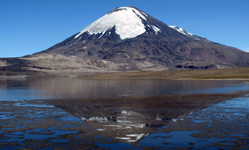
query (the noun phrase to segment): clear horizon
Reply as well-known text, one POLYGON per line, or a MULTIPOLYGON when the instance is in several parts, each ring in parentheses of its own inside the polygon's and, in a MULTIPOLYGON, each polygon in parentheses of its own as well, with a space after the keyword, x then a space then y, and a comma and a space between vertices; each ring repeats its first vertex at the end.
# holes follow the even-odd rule
POLYGON ((0 48, 1 52, 0 57, 18 57, 30 54, 44 50, 54 45, 79 32, 88 25, 104 15, 116 7, 127 6, 134 6, 144 11, 159 20, 169 25, 177 26, 185 29, 186 31, 199 36, 204 37, 212 41, 243 50, 249 52, 249 32, 248 28, 249 24, 249 1, 245 0, 233 0, 229 1, 221 0, 217 1, 213 0, 204 0, 200 2, 199 0, 186 1, 182 0, 171 1, 159 0, 155 1, 131 0, 110 0, 106 1, 98 0, 85 1, 77 0, 72 1, 58 0, 49 1, 49 0, 38 1, 28 0, 21 1, 15 0, 2 0, 0 3, 0 16, 2 20, 0 27, 1 36, 0 37, 0 48))

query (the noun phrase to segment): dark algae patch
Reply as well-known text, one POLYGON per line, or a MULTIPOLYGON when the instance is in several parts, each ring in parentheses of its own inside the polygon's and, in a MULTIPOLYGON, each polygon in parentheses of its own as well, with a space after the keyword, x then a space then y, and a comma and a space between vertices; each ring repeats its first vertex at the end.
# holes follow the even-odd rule
POLYGON ((248 96, 243 96, 248 92, 240 92, 231 94, 205 94, 183 95, 173 95, 142 97, 134 97, 83 99, 63 99, 16 101, 0 101, 0 149, 84 149, 172 149, 215 149, 220 148, 225 149, 229 148, 236 149, 248 149, 248 132, 248 120, 249 100, 248 96))

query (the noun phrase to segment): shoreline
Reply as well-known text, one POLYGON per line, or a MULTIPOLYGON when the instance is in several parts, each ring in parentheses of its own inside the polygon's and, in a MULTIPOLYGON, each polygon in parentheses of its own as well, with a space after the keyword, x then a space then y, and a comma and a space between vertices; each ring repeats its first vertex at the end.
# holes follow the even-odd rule
POLYGON ((125 72, 105 73, 100 73, 96 74, 84 75, 80 76, 80 78, 91 79, 158 79, 179 80, 249 80, 249 68, 234 68, 232 69, 226 69, 206 70, 178 70, 158 71, 145 71, 129 72, 125 72))
POLYGON ((249 80, 249 68, 233 68, 231 69, 226 69, 204 70, 178 70, 156 71, 139 71, 107 72, 72 72, 71 74, 62 72, 57 74, 56 73, 52 74, 47 73, 45 74, 26 74, 28 75, 23 74, 1 75, 0 74, 0 79, 15 79, 36 78, 47 78, 62 77, 71 78, 92 79, 155 79, 176 80, 249 80))

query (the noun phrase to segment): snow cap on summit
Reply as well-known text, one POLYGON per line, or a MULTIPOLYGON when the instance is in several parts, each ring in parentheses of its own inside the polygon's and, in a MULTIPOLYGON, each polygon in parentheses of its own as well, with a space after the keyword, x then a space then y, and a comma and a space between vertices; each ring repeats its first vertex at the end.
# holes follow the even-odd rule
POLYGON ((77 38, 84 33, 87 32, 92 35, 93 34, 103 34, 108 30, 114 27, 115 27, 115 33, 119 35, 122 40, 128 38, 133 38, 137 36, 146 32, 145 25, 144 27, 143 20, 146 20, 146 16, 148 15, 142 12, 133 7, 120 7, 115 9, 109 13, 100 18, 85 28, 78 34, 74 37, 77 38))

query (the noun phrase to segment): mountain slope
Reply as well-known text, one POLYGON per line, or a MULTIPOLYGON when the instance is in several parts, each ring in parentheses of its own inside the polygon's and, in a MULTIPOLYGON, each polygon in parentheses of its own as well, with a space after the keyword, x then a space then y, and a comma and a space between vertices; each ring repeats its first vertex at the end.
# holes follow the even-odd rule
MULTIPOLYGON (((201 69, 222 68, 249 67, 249 54, 235 48, 230 47, 212 42, 206 39, 187 32, 183 29, 175 26, 169 26, 137 8, 133 7, 120 7, 111 11, 85 28, 80 32, 73 35, 67 39, 47 49, 36 54, 20 58, 25 65, 21 66, 32 70, 39 71, 39 67, 46 71, 51 70, 55 72, 59 70, 62 71, 68 69, 72 71, 88 72, 95 71, 121 71, 144 70, 149 70, 186 69, 201 69), (64 65, 57 63, 60 60, 64 65), (58 58, 63 58, 63 62, 59 59, 58 58), (37 59, 42 57, 44 59, 37 59)), ((8 63, 10 60, 2 60, 6 66, 13 66, 14 63, 8 63)))

